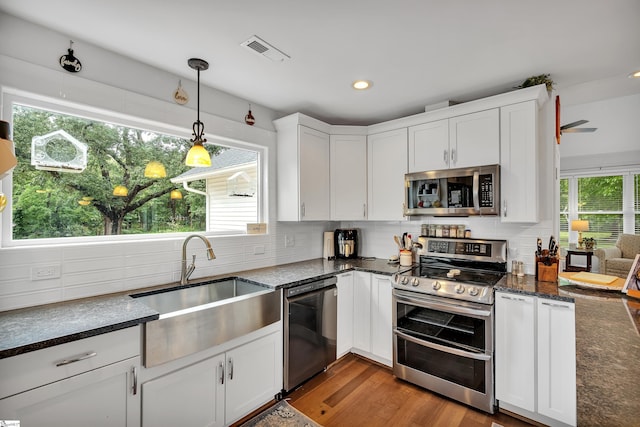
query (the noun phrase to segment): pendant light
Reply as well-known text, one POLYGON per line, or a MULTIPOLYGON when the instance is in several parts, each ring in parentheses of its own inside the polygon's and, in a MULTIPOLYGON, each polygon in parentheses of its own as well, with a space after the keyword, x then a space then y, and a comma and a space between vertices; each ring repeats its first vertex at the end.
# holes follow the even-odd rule
POLYGON ((179 190, 175 189, 170 192, 170 198, 171 200, 175 200, 182 199, 183 198, 182 194, 179 190))
POLYGON ((187 166, 196 167, 207 167, 211 166, 211 159, 208 151, 204 148, 203 144, 207 140, 203 138, 204 132, 204 125, 200 120, 199 116, 200 110, 199 96, 200 90, 200 71, 208 69, 209 65, 206 61, 196 58, 192 58, 188 60, 188 65, 197 71, 197 121, 193 123, 193 134, 194 138, 190 141, 194 143, 187 155, 185 162, 187 166))
POLYGON ((150 161, 145 168, 144 175, 145 177, 153 179, 164 178, 166 177, 166 170, 163 164, 157 161, 150 161))

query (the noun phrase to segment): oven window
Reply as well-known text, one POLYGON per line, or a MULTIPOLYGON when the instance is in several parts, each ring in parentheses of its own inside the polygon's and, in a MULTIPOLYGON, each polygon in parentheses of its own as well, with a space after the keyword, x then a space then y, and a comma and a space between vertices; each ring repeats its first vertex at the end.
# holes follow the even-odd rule
POLYGON ((433 349, 406 340, 396 335, 397 355, 397 363, 420 371, 476 391, 481 393, 485 393, 486 387, 486 364, 491 362, 487 361, 476 360, 433 349))
POLYGON ((483 353, 486 349, 485 336, 485 320, 457 314, 405 304, 397 302, 397 326, 398 330, 422 340, 458 348, 467 351, 483 353))

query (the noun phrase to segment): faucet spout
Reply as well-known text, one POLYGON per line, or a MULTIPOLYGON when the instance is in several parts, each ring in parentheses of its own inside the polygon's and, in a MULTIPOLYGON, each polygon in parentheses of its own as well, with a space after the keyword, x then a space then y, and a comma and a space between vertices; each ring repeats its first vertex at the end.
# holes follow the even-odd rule
POLYGON ((208 239, 201 235, 194 234, 187 237, 183 243, 182 248, 181 273, 181 277, 180 284, 184 285, 188 284, 188 279, 195 269, 195 255, 193 255, 193 260, 192 264, 187 267, 186 254, 186 250, 188 242, 193 238, 196 237, 202 240, 206 246, 207 258, 208 260, 212 260, 216 258, 211 245, 208 239))

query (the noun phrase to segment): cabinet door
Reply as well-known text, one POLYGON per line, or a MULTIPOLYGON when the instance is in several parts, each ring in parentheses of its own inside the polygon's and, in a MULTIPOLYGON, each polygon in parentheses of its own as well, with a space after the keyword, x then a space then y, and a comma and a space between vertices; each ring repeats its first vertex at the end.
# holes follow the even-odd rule
POLYGON ((575 305, 572 303, 541 298, 538 298, 537 308, 538 316, 538 413, 574 426, 576 425, 576 357, 575 334, 575 305))
POLYGON ((273 333, 227 352, 226 363, 226 425, 230 424, 273 399, 276 394, 282 390, 283 384, 282 376, 283 370, 283 361, 282 354, 283 342, 281 333, 273 333))
POLYGON ((46 426, 50 425, 112 427, 123 426, 140 426, 140 396, 137 389, 133 391, 135 371, 140 368, 140 357, 135 357, 40 387, 0 400, 0 412, 2 419, 20 420, 22 426, 46 426))
POLYGON ((538 196, 537 111, 536 101, 525 102, 501 108, 501 153, 500 157, 501 175, 501 201, 502 205, 501 222, 505 223, 522 222, 530 222, 534 223, 539 221, 538 196))
POLYGON ((361 220, 366 219, 367 187, 367 151, 366 136, 350 135, 331 135, 330 144, 331 220, 361 220))
POLYGON ((225 388, 223 383, 225 363, 224 355, 219 355, 142 384, 142 397, 143 427, 171 427, 181 425, 199 427, 224 425, 224 396, 225 388))
POLYGON ((299 133, 299 184, 300 220, 330 220, 330 215, 329 148, 329 135, 300 125, 298 129, 299 133))
POLYGON ((495 292, 495 338, 496 342, 495 351, 495 359, 496 399, 529 411, 535 411, 535 387, 536 381, 535 370, 535 297, 507 293, 495 292))
POLYGON ((371 352, 377 357, 379 362, 383 363, 388 366, 392 366, 393 354, 392 312, 392 288, 389 276, 379 275, 372 275, 371 281, 372 307, 372 317, 371 322, 372 326, 371 337, 371 352))
POLYGON ((445 119, 408 128, 408 139, 409 143, 408 154, 408 168, 409 172, 419 172, 433 170, 437 170, 449 168, 449 119, 445 119))
POLYGON ((456 168, 496 164, 500 163, 500 121, 498 108, 451 118, 449 120, 450 168, 456 168))
POLYGON ((404 219, 403 205, 404 201, 404 176, 407 172, 407 157, 408 153, 407 144, 407 128, 370 135, 367 142, 368 166, 368 220, 400 220, 404 219))
POLYGON ((337 275, 337 284, 338 294, 337 305, 338 309, 337 314, 337 359, 350 352, 353 346, 354 320, 354 273, 350 272, 337 275))
POLYGON ((353 281, 354 296, 353 313, 353 348, 364 352, 371 353, 371 274, 366 272, 355 271, 353 281))

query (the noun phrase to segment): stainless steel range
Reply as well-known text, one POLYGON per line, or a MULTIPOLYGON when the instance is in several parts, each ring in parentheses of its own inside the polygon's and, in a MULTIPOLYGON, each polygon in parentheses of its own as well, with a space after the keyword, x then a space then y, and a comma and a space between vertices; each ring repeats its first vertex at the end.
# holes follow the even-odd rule
POLYGON ((421 252, 419 266, 406 273, 393 275, 394 373, 397 377, 490 413, 495 411, 493 354, 494 348, 493 287, 506 279, 506 264, 507 242, 503 240, 421 238, 423 245, 421 252))

